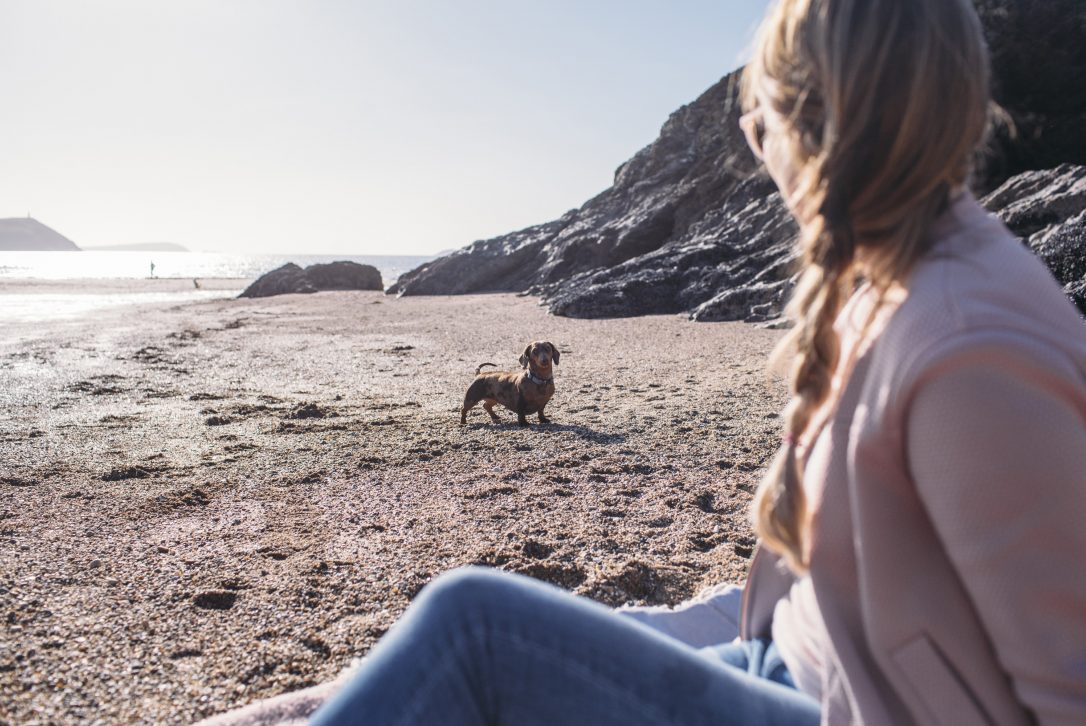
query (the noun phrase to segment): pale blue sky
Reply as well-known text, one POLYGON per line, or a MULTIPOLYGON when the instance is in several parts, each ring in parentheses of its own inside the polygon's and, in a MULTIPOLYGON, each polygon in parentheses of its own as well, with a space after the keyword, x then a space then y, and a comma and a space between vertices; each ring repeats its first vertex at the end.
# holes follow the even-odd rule
POLYGON ((557 0, 546 2, 492 0, 0 0, 0 217, 32 215, 83 245, 169 241, 208 251, 370 254, 427 254, 551 219, 610 186, 615 167, 654 139, 669 113, 742 63, 767 0, 557 0))

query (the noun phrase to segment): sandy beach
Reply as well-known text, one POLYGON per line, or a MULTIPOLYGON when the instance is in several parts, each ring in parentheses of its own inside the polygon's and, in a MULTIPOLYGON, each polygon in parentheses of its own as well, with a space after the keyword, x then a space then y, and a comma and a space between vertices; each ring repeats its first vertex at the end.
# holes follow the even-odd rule
MULTIPOLYGON (((395 299, 379 293, 345 292, 251 300, 220 299, 104 308, 86 316, 50 321, 0 321, 0 723, 185 723, 256 700, 330 679, 374 644, 430 578, 445 570, 474 562, 532 575, 608 603, 676 603, 712 583, 743 580, 754 540, 745 515, 751 492, 778 439, 783 387, 767 383, 764 360, 781 333, 741 323, 695 324, 678 315, 596 321, 550 317, 533 298, 504 295, 395 299), (459 406, 477 363, 492 361, 513 369, 526 342, 551 340, 562 352, 548 424, 519 428, 510 411, 494 426, 479 407, 459 426, 459 406)), ((47 283, 6 283, 0 294, 33 295, 47 283)), ((147 291, 154 281, 103 282, 128 293, 147 291)))

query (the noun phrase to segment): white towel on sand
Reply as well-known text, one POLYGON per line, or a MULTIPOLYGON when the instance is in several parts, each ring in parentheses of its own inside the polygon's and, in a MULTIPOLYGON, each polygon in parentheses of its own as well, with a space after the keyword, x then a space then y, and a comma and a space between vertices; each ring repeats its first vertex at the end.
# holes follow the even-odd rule
POLYGON ((652 607, 623 607, 616 610, 619 614, 632 618, 695 648, 731 642, 739 636, 739 622, 743 588, 734 585, 724 584, 707 588, 691 599, 683 602, 673 608, 664 606, 652 607))

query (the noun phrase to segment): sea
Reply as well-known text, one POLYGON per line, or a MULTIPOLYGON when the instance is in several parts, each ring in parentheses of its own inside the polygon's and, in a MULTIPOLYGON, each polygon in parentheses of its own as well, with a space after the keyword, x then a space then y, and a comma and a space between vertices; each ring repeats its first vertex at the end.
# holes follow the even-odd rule
POLYGON ((195 252, 130 251, 103 251, 86 250, 69 252, 0 251, 0 323, 80 318, 99 309, 155 303, 175 303, 233 297, 251 280, 288 262, 304 267, 314 264, 343 260, 372 265, 380 271, 386 288, 392 285, 400 275, 434 258, 426 256, 380 255, 255 255, 195 252), (142 284, 137 292, 122 286, 102 285, 104 280, 147 280, 156 279, 193 280, 192 285, 174 285, 166 292, 148 290, 142 284), (40 291, 22 285, 5 287, 3 283, 10 280, 43 281, 40 291), (218 281, 214 286, 199 286, 200 279, 218 281), (237 285, 221 284, 223 280, 235 280, 237 285), (69 281, 62 285, 50 285, 50 281, 69 281))

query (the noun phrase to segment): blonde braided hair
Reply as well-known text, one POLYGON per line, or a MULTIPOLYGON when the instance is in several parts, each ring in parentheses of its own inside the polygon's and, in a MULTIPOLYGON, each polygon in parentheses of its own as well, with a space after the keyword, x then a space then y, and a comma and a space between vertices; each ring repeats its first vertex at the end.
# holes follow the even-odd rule
POLYGON ((791 358, 789 385, 792 397, 784 412, 784 441, 757 492, 752 513, 757 534, 799 574, 809 566, 810 521, 799 444, 821 406, 827 402, 841 354, 835 322, 861 271, 880 297, 894 284, 906 285, 909 272, 930 247, 929 228, 947 206, 951 192, 965 184, 976 148, 984 136, 989 102, 987 53, 977 15, 968 0, 779 0, 759 30, 754 57, 742 76, 743 109, 775 115, 784 149, 795 176, 795 188, 787 191, 786 202, 801 225, 798 241, 802 272, 786 312, 795 324, 773 355, 777 359, 791 358))

